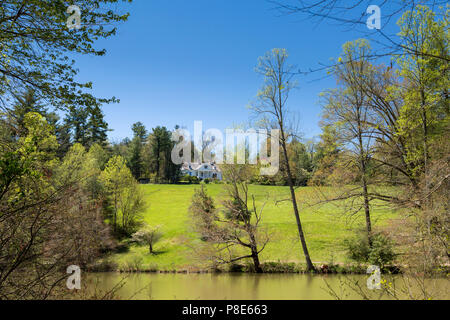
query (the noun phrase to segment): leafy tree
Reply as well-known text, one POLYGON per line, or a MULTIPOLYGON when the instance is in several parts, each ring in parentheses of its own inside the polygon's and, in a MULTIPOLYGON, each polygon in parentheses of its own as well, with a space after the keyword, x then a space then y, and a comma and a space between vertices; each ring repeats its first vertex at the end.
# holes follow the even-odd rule
POLYGON ((160 226, 151 227, 151 226, 146 225, 146 226, 137 232, 132 235, 132 241, 134 241, 140 244, 147 245, 148 245, 150 254, 154 254, 154 245, 161 239, 163 234, 160 230, 160 226))
POLYGON ((30 88, 34 90, 39 98, 47 101, 49 105, 59 108, 64 108, 69 105, 87 107, 115 101, 114 97, 110 99, 97 98, 85 91, 92 87, 92 83, 79 83, 74 79, 78 73, 73 61, 68 56, 72 54, 82 54, 100 56, 105 55, 105 50, 93 48, 96 39, 107 38, 115 34, 116 30, 113 24, 127 20, 128 14, 121 14, 114 10, 110 9, 110 5, 118 2, 118 0, 85 0, 81 6, 81 29, 74 31, 69 30, 66 24, 68 17, 66 11, 68 7, 67 1, 60 0, 50 1, 34 0, 30 1, 14 0, 5 0, 0 3, 0 53, 3 57, 0 61, 0 93, 3 104, 7 106, 7 96, 13 96, 30 88))
POLYGON ((112 204, 112 223, 114 232, 116 233, 120 231, 126 235, 130 235, 139 224, 140 214, 144 209, 145 205, 142 193, 138 185, 126 164, 125 159, 120 156, 113 156, 108 162, 100 177, 108 197, 112 204))
POLYGON ((400 67, 400 74, 405 80, 405 86, 398 89, 403 91, 404 100, 399 119, 399 134, 405 136, 408 141, 406 146, 408 154, 408 161, 418 164, 415 169, 417 177, 423 173, 427 175, 430 158, 430 146, 435 136, 441 134, 442 125, 448 122, 449 117, 448 98, 448 90, 450 83, 448 75, 448 62, 437 57, 444 57, 449 58, 448 43, 448 12, 444 19, 437 20, 435 13, 425 6, 418 5, 415 11, 406 11, 398 23, 400 27, 400 36, 404 44, 405 50, 399 57, 397 61, 400 67))
POLYGON ((315 170, 310 183, 313 185, 328 185, 331 181, 330 177, 332 176, 334 171, 339 165, 342 154, 342 151, 338 142, 336 128, 328 124, 322 124, 322 132, 320 136, 320 140, 317 145, 317 149, 314 155, 314 161, 313 159, 315 170))
POLYGON ((93 144, 90 148, 88 153, 90 157, 94 158, 96 162, 96 166, 102 170, 104 170, 105 166, 108 161, 110 156, 108 152, 99 144, 93 144))
POLYGON ((367 96, 360 85, 361 79, 367 77, 367 73, 370 72, 371 66, 367 60, 370 49, 367 42, 363 40, 346 43, 343 47, 344 51, 341 58, 342 64, 336 67, 335 73, 341 86, 337 89, 326 92, 323 96, 325 100, 324 111, 324 117, 326 122, 335 127, 338 133, 336 137, 341 144, 346 150, 345 156, 349 165, 357 170, 361 190, 356 191, 353 189, 343 196, 345 199, 362 197, 365 216, 368 241, 369 245, 372 245, 371 235, 372 231, 372 225, 370 211, 369 181, 370 175, 370 164, 374 151, 375 141, 376 137, 370 125, 376 122, 374 113, 367 101, 367 96))
MULTIPOLYGON (((93 260, 106 245, 108 231, 103 224, 99 211, 101 207, 97 203, 87 200, 77 173, 82 169, 85 157, 79 156, 77 161, 72 161, 77 157, 71 157, 61 168, 55 155, 57 148, 57 140, 50 125, 37 113, 27 113, 23 120, 26 135, 16 140, 0 144, 0 299, 46 299, 55 296, 58 285, 66 276, 64 271, 67 266, 74 263, 84 266, 93 260)), ((81 145, 75 153, 83 155, 83 151, 81 145)))
POLYGON ((313 168, 312 158, 308 152, 305 145, 297 140, 298 139, 293 139, 288 145, 288 155, 293 174, 295 185, 300 186, 306 186, 312 174, 313 168))

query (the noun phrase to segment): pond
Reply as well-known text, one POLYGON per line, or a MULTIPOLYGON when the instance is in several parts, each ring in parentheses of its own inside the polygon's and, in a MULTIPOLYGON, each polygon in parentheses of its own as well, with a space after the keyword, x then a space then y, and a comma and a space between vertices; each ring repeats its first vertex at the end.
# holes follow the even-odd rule
MULTIPOLYGON (((362 275, 349 275, 345 276, 327 275, 281 274, 236 274, 232 273, 214 274, 177 274, 155 273, 123 274, 115 273, 86 274, 84 280, 88 282, 88 287, 103 291, 109 291, 123 279, 123 285, 116 292, 121 299, 151 300, 312 300, 335 299, 330 292, 330 288, 336 292, 341 298, 350 299, 361 299, 360 295, 342 283, 357 283, 365 288, 368 276, 362 275)), ((448 299, 448 280, 444 279, 433 280, 433 286, 438 288, 448 299)), ((377 297, 381 290, 372 290, 373 297, 377 297)), ((400 278, 396 277, 395 283, 404 283, 400 278)))

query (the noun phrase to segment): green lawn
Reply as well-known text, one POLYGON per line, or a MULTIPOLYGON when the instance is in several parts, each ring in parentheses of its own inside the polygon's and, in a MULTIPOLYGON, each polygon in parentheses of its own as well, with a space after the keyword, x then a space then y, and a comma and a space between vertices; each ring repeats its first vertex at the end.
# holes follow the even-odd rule
MULTIPOLYGON (((150 225, 161 225, 164 236, 156 245, 154 249, 160 253, 156 255, 149 255, 147 247, 132 246, 128 252, 115 254, 110 259, 118 264, 120 269, 135 264, 139 265, 139 269, 177 270, 187 269, 191 266, 199 266, 192 249, 198 237, 192 232, 188 212, 194 190, 200 187, 197 185, 142 185, 148 206, 144 216, 145 222, 150 225)), ((351 218, 344 214, 345 210, 341 203, 329 203, 319 206, 307 206, 312 203, 319 189, 310 187, 297 188, 298 201, 301 209, 301 217, 311 257, 314 262, 347 262, 343 246, 343 240, 351 236, 354 229, 364 224, 362 212, 351 218)), ((262 261, 304 262, 291 203, 286 201, 276 204, 276 200, 289 199, 289 187, 266 186, 252 185, 249 189, 250 193, 255 195, 259 207, 265 202, 265 208, 263 214, 263 225, 268 229, 272 239, 260 256, 262 261)), ((376 206, 373 210, 372 219, 375 226, 380 226, 387 223, 389 219, 394 217, 395 213, 381 206, 376 206)), ((217 204, 224 195, 223 185, 217 184, 211 184, 206 186, 209 194, 215 199, 217 204)), ((333 192, 332 188, 321 188, 320 192, 333 192)))

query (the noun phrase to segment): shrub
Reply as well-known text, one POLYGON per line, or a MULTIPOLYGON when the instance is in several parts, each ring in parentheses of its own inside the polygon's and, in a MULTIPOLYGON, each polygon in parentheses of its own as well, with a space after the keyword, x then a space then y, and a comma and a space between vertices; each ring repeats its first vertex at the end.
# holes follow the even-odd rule
POLYGON ((369 242, 366 234, 361 232, 355 237, 344 241, 347 250, 347 254, 350 259, 362 263, 368 263, 382 267, 393 262, 396 256, 393 247, 394 245, 392 240, 382 233, 376 233, 372 235, 372 247, 369 246, 369 242))
POLYGON ((88 271, 91 272, 112 272, 118 270, 118 266, 117 263, 108 259, 104 259, 96 262, 88 266, 88 271))
POLYGON ((142 270, 143 257, 137 254, 130 256, 119 268, 121 272, 138 272, 142 270))
POLYGON ((230 272, 243 272, 244 270, 244 265, 235 263, 231 263, 230 265, 229 263, 228 270, 230 272))
POLYGON ((372 248, 369 253, 368 262, 375 265, 382 267, 393 262, 396 256, 396 255, 393 249, 393 241, 385 235, 381 234, 376 234, 372 240, 373 243, 372 248))
POLYGON ((266 262, 261 265, 264 273, 298 273, 299 271, 295 263, 291 263, 273 262, 266 262))
POLYGON ((198 177, 194 176, 190 176, 190 183, 195 184, 199 184, 200 181, 199 181, 198 177))

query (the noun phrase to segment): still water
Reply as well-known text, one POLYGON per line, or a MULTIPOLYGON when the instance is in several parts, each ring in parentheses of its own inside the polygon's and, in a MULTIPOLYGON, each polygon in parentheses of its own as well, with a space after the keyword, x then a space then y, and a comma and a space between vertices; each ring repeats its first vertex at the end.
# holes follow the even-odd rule
MULTIPOLYGON (((230 273, 218 274, 164 274, 160 273, 144 274, 135 274, 102 273, 85 275, 85 281, 89 282, 88 286, 97 290, 109 291, 123 279, 123 285, 116 292, 121 299, 156 300, 294 300, 306 300, 335 299, 330 293, 330 287, 343 299, 361 299, 360 295, 356 293, 343 283, 358 283, 362 286, 366 285, 368 276, 362 275, 341 276, 331 275, 326 276, 294 274, 234 274, 230 273)), ((437 282, 441 292, 447 290, 448 282, 445 278, 437 282)), ((374 298, 378 297, 379 290, 372 292, 374 298)))

